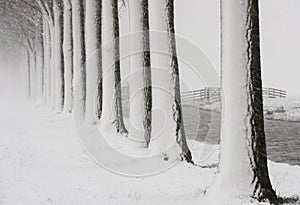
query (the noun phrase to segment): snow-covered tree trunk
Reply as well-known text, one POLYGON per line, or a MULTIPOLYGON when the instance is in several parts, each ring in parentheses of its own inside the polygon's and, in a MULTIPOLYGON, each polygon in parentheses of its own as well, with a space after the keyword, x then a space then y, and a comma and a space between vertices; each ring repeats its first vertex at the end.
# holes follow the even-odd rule
POLYGON ((258 0, 246 0, 242 1, 228 0, 221 0, 222 37, 222 121, 219 175, 215 183, 215 187, 227 194, 242 195, 251 196, 260 200, 269 199, 271 202, 276 199, 276 195, 271 185, 268 173, 266 146, 264 127, 261 70, 260 54, 259 11, 258 0))
POLYGON ((74 75, 73 79, 74 91, 74 106, 73 110, 75 114, 79 120, 83 120, 85 116, 86 104, 86 59, 85 36, 85 24, 84 3, 82 0, 72 0, 72 10, 73 32, 74 54, 74 75))
POLYGON ((55 109, 60 112, 62 112, 64 107, 64 63, 63 42, 63 34, 64 36, 63 27, 63 4, 62 0, 54 0, 53 5, 54 20, 55 36, 55 48, 54 46, 55 54, 55 73, 56 79, 55 84, 56 82, 55 97, 55 109))
POLYGON ((53 110, 55 109, 55 105, 56 101, 55 102, 56 92, 56 80, 55 63, 56 59, 55 58, 55 30, 54 23, 52 20, 50 26, 50 30, 51 48, 51 52, 50 69, 50 80, 51 78, 50 87, 51 96, 50 99, 50 106, 51 110, 53 110))
POLYGON ((32 55, 33 57, 33 46, 31 40, 27 39, 26 42, 26 52, 25 52, 27 60, 28 72, 28 95, 30 99, 32 99, 33 93, 33 63, 34 63, 33 60, 32 55))
POLYGON ((65 111, 70 112, 72 111, 73 103, 73 35, 72 14, 72 9, 71 0, 64 0, 64 41, 63 45, 64 57, 65 68, 64 66, 65 71, 64 76, 65 80, 64 101, 64 107, 65 111))
POLYGON ((48 106, 50 106, 51 94, 51 40, 50 27, 48 22, 45 22, 44 25, 45 25, 44 29, 45 41, 45 61, 44 80, 44 98, 46 104, 47 102, 48 106))
POLYGON ((36 101, 39 105, 42 101, 43 91, 43 79, 44 59, 44 43, 43 32, 44 34, 43 27, 43 20, 42 16, 39 16, 37 22, 36 37, 36 70, 35 77, 36 85, 35 91, 36 89, 36 101))
POLYGON ((174 4, 173 0, 158 0, 153 2, 153 22, 151 22, 153 29, 157 31, 153 33, 151 40, 152 49, 156 51, 151 57, 153 59, 152 63, 153 99, 153 107, 156 111, 153 114, 153 131, 157 136, 156 140, 151 140, 150 145, 151 150, 155 152, 162 152, 165 159, 172 159, 170 160, 181 159, 192 163, 192 158, 191 153, 187 145, 184 129, 182 112, 180 95, 179 68, 176 50, 176 44, 174 24, 174 4))
POLYGON ((121 85, 120 66, 120 53, 119 49, 120 44, 119 33, 119 27, 118 4, 118 0, 107 0, 103 2, 103 45, 104 43, 103 52, 103 104, 100 124, 101 128, 105 131, 113 129, 120 133, 126 136, 128 132, 124 125, 122 107, 121 85), (113 123, 116 128, 112 128, 113 123))
POLYGON ((42 102, 43 104, 46 103, 46 80, 47 74, 46 74, 48 67, 47 69, 48 63, 48 49, 50 48, 47 48, 48 44, 47 27, 47 21, 44 16, 42 19, 43 23, 43 40, 44 44, 43 49, 43 54, 44 61, 43 65, 42 82, 42 102))
POLYGON ((169 45, 169 49, 171 61, 171 73, 172 77, 171 86, 171 91, 173 99, 172 101, 173 105, 172 104, 173 114, 173 119, 176 124, 176 142, 180 145, 181 149, 181 156, 189 162, 192 162, 192 156, 187 144, 186 136, 185 134, 183 117, 182 108, 181 98, 180 81, 179 64, 177 54, 176 41, 174 15, 174 0, 167 0, 167 19, 168 25, 169 45))
POLYGON ((30 52, 28 47, 26 45, 25 50, 25 57, 27 69, 26 80, 27 82, 26 81, 27 85, 27 97, 30 98, 31 96, 31 65, 30 52))
POLYGON ((33 102, 36 102, 37 96, 37 85, 36 80, 37 82, 36 75, 37 59, 36 49, 34 49, 35 44, 33 42, 32 45, 34 45, 31 54, 30 52, 31 60, 31 98, 33 102))
POLYGON ((88 34, 86 37, 86 44, 87 60, 86 64, 87 68, 87 88, 86 111, 86 115, 85 115, 87 123, 95 123, 100 116, 101 112, 101 103, 102 99, 101 94, 102 86, 101 82, 102 74, 102 41, 101 37, 102 29, 101 31, 102 1, 100 0, 87 0, 86 3, 86 33, 88 34))
POLYGON ((130 21, 130 51, 131 53, 130 60, 130 126, 129 137, 140 142, 143 146, 148 147, 151 139, 151 134, 152 126, 151 122, 152 118, 152 98, 151 75, 150 43, 149 30, 149 23, 148 0, 137 0, 133 1, 129 1, 130 21))

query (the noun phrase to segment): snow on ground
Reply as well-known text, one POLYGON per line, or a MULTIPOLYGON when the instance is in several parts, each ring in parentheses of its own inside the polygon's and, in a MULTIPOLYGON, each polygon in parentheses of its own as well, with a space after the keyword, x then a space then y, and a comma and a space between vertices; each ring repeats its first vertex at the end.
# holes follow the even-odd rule
MULTIPOLYGON (((264 101, 264 111, 266 119, 275 120, 291 121, 296 122, 300 122, 300 98, 286 99, 272 99, 266 98, 264 101)), ((215 111, 220 112, 220 101, 215 101, 210 103, 203 102, 205 103, 199 103, 199 105, 202 109, 211 110, 215 111)))
MULTIPOLYGON (((199 204, 203 198, 205 190, 213 181, 216 168, 203 168, 183 163, 179 163, 174 167, 160 174, 143 178, 134 178, 122 176, 111 173, 94 163, 83 150, 76 136, 73 127, 72 116, 65 114, 61 115, 51 114, 39 108, 32 111, 29 104, 8 102, 2 104, 0 121, 1 131, 0 154, 0 204, 10 205, 27 204, 117 204, 199 204)), ((283 164, 270 163, 272 181, 278 192, 284 196, 296 194, 300 195, 300 166, 293 167, 283 164)), ((201 152, 201 144, 193 145, 193 153, 197 162, 201 152)), ((212 157, 216 159, 218 153, 214 152, 212 157)), ((201 161, 202 166, 207 164, 201 161)), ((208 165, 213 163, 209 161, 208 165)))
MULTIPOLYGON (((72 116, 68 114, 61 114, 49 113, 46 109, 39 107, 31 108, 32 104, 15 97, 9 98, 10 91, 5 96, 3 86, 1 91, 0 112, 0 204, 9 205, 70 204, 74 205, 97 204, 192 204, 226 204, 222 202, 214 203, 205 197, 205 190, 213 181, 217 169, 209 166, 217 163, 218 147, 210 145, 205 145, 195 142, 190 142, 195 162, 203 166, 208 165, 204 168, 184 163, 178 163, 173 167, 161 173, 146 177, 128 177, 112 173, 103 168, 90 159, 77 138, 74 130, 72 116), (207 160, 201 156, 209 156, 207 160)), ((271 176, 272 181, 278 193, 287 196, 296 194, 300 195, 300 167, 270 162, 271 176)), ((247 199, 235 199, 236 204, 251 204, 247 199)))
POLYGON ((280 120, 291 121, 300 122, 300 99, 294 98, 296 99, 266 99, 264 103, 265 114, 268 120, 269 119, 280 120))

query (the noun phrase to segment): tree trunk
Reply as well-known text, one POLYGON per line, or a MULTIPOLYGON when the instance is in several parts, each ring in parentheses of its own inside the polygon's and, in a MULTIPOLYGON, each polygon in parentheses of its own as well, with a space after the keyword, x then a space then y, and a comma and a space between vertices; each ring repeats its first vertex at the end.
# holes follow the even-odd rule
POLYGON ((31 66, 30 53, 29 48, 26 47, 25 50, 25 58, 27 65, 27 90, 28 93, 27 94, 28 98, 32 97, 31 96, 31 66))
POLYGON ((148 0, 136 0, 134 1, 129 1, 130 21, 130 54, 131 52, 130 59, 130 126, 129 137, 136 141, 141 142, 143 146, 148 147, 151 139, 152 123, 151 125, 152 117, 152 103, 151 70, 150 48, 149 27, 148 0))
POLYGON ((28 61, 27 60, 28 66, 28 71, 29 89, 29 96, 31 100, 34 98, 34 68, 35 64, 34 59, 34 54, 33 43, 32 41, 28 39, 26 42, 26 50, 28 61))
POLYGON ((47 48, 48 44, 48 34, 47 25, 47 21, 44 16, 42 19, 43 23, 43 57, 44 61, 43 65, 42 80, 42 101, 44 105, 47 101, 46 100, 46 75, 48 64, 48 52, 49 48, 47 48))
POLYGON ((63 49, 64 53, 65 71, 64 76, 65 80, 64 101, 64 107, 65 111, 70 112, 72 111, 73 103, 73 35, 72 14, 72 9, 71 0, 64 0, 64 38, 63 49))
POLYGON ((45 102, 49 105, 47 106, 51 106, 51 67, 51 49, 52 51, 51 44, 51 34, 49 22, 45 23, 45 45, 45 62, 44 81, 44 96, 45 102))
POLYGON ((179 68, 179 64, 177 55, 176 44, 175 26, 174 19, 174 0, 167 0, 167 19, 168 25, 169 45, 169 49, 171 61, 172 82, 172 86, 171 90, 173 98, 173 115, 176 125, 176 141, 182 149, 182 153, 181 154, 183 158, 189 162, 192 162, 192 156, 187 144, 184 126, 181 98, 180 83, 179 68))
POLYGON ((35 32, 35 46, 34 50, 35 60, 34 79, 34 99, 35 103, 40 104, 42 99, 42 90, 41 92, 42 86, 42 78, 43 60, 43 34, 42 21, 41 23, 42 18, 40 16, 38 17, 37 18, 37 26, 35 32))
POLYGON ((36 76, 37 62, 37 54, 36 49, 33 49, 31 53, 31 83, 32 87, 31 91, 32 95, 31 96, 34 103, 36 102, 37 98, 37 80, 36 76))
POLYGON ((50 64, 51 64, 50 68, 51 78, 51 84, 50 82, 51 87, 51 91, 50 106, 51 110, 53 110, 55 109, 55 105, 56 101, 55 102, 56 92, 55 94, 56 88, 56 79, 55 66, 56 62, 55 49, 55 31, 54 22, 51 21, 50 30, 51 48, 51 60, 50 64))
POLYGON ((177 56, 174 23, 174 4, 172 0, 154 1, 153 4, 153 19, 152 24, 153 30, 159 31, 151 33, 151 45, 153 50, 157 51, 151 55, 152 60, 153 102, 153 107, 157 108, 153 113, 153 132, 157 135, 156 139, 150 142, 150 147, 153 152, 161 152, 165 160, 172 159, 170 160, 181 159, 192 163, 192 157, 187 144, 184 129, 182 112, 180 95, 179 68, 177 56))
POLYGON ((263 111, 262 88, 261 72, 260 49, 258 0, 248 0, 241 2, 230 0, 221 0, 222 11, 221 15, 222 21, 222 114, 221 147, 219 175, 216 181, 216 187, 227 193, 234 193, 237 195, 242 195, 251 196, 259 200, 269 199, 272 203, 276 198, 276 194, 271 185, 268 173, 263 111))
POLYGON ((44 40, 43 36, 44 32, 43 25, 43 18, 41 15, 38 19, 38 26, 36 36, 37 34, 36 47, 36 58, 37 62, 36 67, 36 99, 38 104, 42 103, 43 91, 43 81, 44 63, 44 40))
POLYGON ((74 113, 78 120, 84 120, 86 107, 86 59, 85 36, 85 25, 84 2, 81 0, 72 0, 72 8, 73 32, 74 54, 74 76, 73 80, 74 90, 74 113))
POLYGON ((61 112, 63 111, 64 103, 64 63, 63 42, 63 36, 64 34, 63 29, 64 31, 63 24, 63 4, 62 0, 54 0, 53 5, 54 18, 55 36, 55 67, 56 79, 55 84, 56 82, 56 86, 55 93, 56 91, 55 100, 55 107, 57 111, 61 112))
POLYGON ((102 30, 101 28, 102 4, 102 0, 88 0, 86 3, 86 31, 88 34, 86 37, 87 61, 87 88, 86 111, 86 118, 87 122, 91 123, 95 123, 99 119, 100 115, 100 111, 101 107, 100 106, 102 99, 101 94, 102 86, 101 82, 102 74, 102 43, 101 34, 102 30))
POLYGON ((101 128, 104 130, 108 130, 113 129, 111 125, 114 124, 117 132, 127 136, 128 132, 124 125, 122 107, 121 84, 120 68, 119 33, 118 0, 108 0, 103 2, 103 42, 105 45, 103 49, 103 89, 103 106, 101 118, 101 128))

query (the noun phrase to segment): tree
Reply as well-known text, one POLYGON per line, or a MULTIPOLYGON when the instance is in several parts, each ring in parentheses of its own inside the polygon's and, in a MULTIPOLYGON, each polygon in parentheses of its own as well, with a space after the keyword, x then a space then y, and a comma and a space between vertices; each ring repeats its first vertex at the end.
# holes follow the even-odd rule
POLYGON ((153 75, 152 79, 156 88, 153 91, 153 106, 164 112, 165 119, 162 118, 161 113, 157 112, 153 114, 153 129, 155 133, 159 133, 158 138, 150 142, 150 147, 156 152, 162 152, 165 159, 175 159, 179 157, 189 162, 192 162, 192 156, 187 144, 184 129, 180 93, 179 70, 179 66, 176 48, 176 42, 174 20, 174 0, 165 0, 163 1, 155 1, 153 15, 153 29, 159 32, 153 32, 152 49, 159 52, 152 55, 153 61, 152 67, 153 75), (161 125, 165 124, 162 130, 161 125))
POLYGON ((36 95, 34 83, 35 84, 38 76, 37 75, 35 63, 36 63, 36 54, 35 49, 38 45, 38 41, 37 37, 40 36, 37 19, 40 17, 37 6, 34 2, 28 2, 13 0, 2 1, 0 3, 0 34, 1 32, 0 40, 1 50, 3 55, 5 59, 11 62, 16 62, 16 59, 21 59, 19 58, 25 57, 27 62, 27 71, 26 78, 28 93, 31 99, 35 99, 36 95), (26 51, 23 53, 20 51, 26 51), (24 48, 26 49, 19 49, 24 48))
POLYGON ((87 0, 86 3, 86 31, 88 34, 86 37, 87 66, 87 89, 86 112, 86 120, 91 123, 95 123, 99 118, 101 114, 102 94, 102 85, 101 81, 102 75, 102 34, 101 36, 102 30, 102 24, 101 20, 102 14, 102 0, 87 0))
POLYGON ((103 105, 101 118, 100 125, 104 131, 110 130, 114 130, 118 133, 125 135, 127 135, 128 132, 124 124, 122 105, 121 81, 120 66, 120 54, 119 23, 118 0, 108 0, 103 2, 103 65, 103 105), (114 123, 115 129, 111 127, 114 123))
POLYGON ((51 92, 52 94, 51 87, 51 60, 52 56, 51 55, 52 51, 51 44, 51 30, 52 26, 48 16, 47 17, 45 13, 44 16, 44 40, 45 44, 44 49, 45 58, 44 56, 45 61, 44 70, 44 95, 43 97, 46 104, 51 107, 50 105, 51 99, 51 92))
POLYGON ((40 10, 43 15, 44 19, 47 23, 45 27, 46 31, 45 29, 44 35, 46 36, 45 49, 46 56, 45 61, 46 66, 45 67, 45 92, 44 90, 45 96, 45 100, 51 110, 55 109, 56 99, 56 82, 55 61, 55 30, 54 7, 53 3, 54 4, 53 0, 47 0, 43 1, 41 0, 37 0, 38 5, 40 10))
POLYGON ((277 197, 272 187, 268 173, 266 146, 264 127, 261 72, 260 52, 259 11, 258 0, 246 0, 242 2, 227 0, 221 0, 222 38, 222 56, 221 60, 222 74, 222 121, 219 175, 215 183, 215 187, 228 194, 233 193, 237 195, 242 195, 251 196, 259 200, 269 200, 273 203, 277 197))
POLYGON ((134 1, 129 1, 130 21, 130 50, 131 54, 130 59, 130 70, 131 74, 130 79, 130 121, 131 125, 129 134, 132 139, 140 141, 144 146, 148 147, 151 139, 152 122, 151 124, 152 116, 152 103, 151 70, 150 47, 149 23, 148 0, 136 0, 134 1))
POLYGON ((64 74, 65 81, 64 98, 64 108, 67 112, 71 112, 72 111, 73 103, 73 65, 74 67, 73 61, 73 57, 74 53, 73 48, 73 34, 72 13, 72 5, 71 0, 64 0, 64 27, 63 25, 64 31, 64 41, 63 45, 64 61, 65 64, 64 69, 65 73, 64 74))
POLYGON ((36 59, 35 78, 35 87, 36 95, 35 95, 37 103, 40 104, 42 100, 43 92, 43 87, 44 59, 44 45, 43 32, 44 34, 43 27, 43 19, 41 15, 39 15, 37 16, 36 25, 36 32, 35 45, 36 59))
POLYGON ((24 82, 26 82, 28 87, 27 88, 27 97, 30 98, 31 94, 31 66, 30 55, 30 51, 28 47, 25 47, 25 60, 27 64, 27 70, 26 74, 27 80, 24 82))
POLYGON ((84 2, 81 0, 72 0, 72 9, 73 31, 74 55, 74 79, 73 77, 74 85, 74 113, 78 118, 80 120, 84 120, 86 107, 86 56, 85 33, 85 23, 84 2))
POLYGON ((55 82, 56 86, 55 93, 55 107, 57 111, 62 112, 64 107, 64 62, 63 41, 64 32, 63 23, 63 4, 62 0, 54 0, 53 3, 54 24, 55 36, 55 47, 53 47, 55 55, 55 77, 56 81, 55 82))

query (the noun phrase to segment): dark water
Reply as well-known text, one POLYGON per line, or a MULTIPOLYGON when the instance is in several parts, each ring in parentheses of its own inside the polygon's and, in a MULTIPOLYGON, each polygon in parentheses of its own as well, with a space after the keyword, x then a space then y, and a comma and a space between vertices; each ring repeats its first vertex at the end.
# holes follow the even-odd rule
MULTIPOLYGON (((267 146, 268 158, 273 161, 283 163, 287 163, 291 165, 300 165, 300 122, 293 122, 274 120, 269 120, 265 119, 265 129, 267 141, 267 146)), ((195 139, 202 142, 204 141, 210 144, 218 144, 220 140, 220 113, 197 108, 199 106, 183 105, 183 110, 185 129, 188 139, 195 139)), ((124 101, 123 104, 124 111, 124 115, 127 119, 129 116, 129 105, 128 101, 124 101)))
MULTIPOLYGON (((265 120, 265 127, 267 142, 267 150, 269 159, 276 162, 287 163, 291 165, 300 165, 300 122, 291 122, 275 120, 265 120)), ((211 144, 219 144, 220 128, 220 115, 218 112, 214 112, 201 109, 194 106, 183 106, 183 111, 186 131, 188 139, 196 139, 200 141, 204 141, 211 144)))

